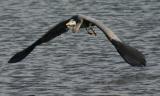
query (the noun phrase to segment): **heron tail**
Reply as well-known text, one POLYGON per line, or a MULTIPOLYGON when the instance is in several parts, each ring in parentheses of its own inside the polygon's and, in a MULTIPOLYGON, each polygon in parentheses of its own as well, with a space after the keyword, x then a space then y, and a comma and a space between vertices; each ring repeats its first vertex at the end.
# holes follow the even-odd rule
POLYGON ((124 60, 132 66, 138 66, 139 67, 146 66, 146 62, 145 57, 141 52, 134 48, 128 45, 121 42, 115 40, 111 40, 112 43, 115 47, 124 60))

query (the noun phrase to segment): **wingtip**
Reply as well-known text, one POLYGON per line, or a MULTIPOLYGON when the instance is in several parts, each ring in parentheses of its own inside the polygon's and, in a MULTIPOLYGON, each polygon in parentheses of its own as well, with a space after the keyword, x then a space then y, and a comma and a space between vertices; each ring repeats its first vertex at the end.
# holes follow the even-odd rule
POLYGON ((16 63, 22 60, 15 58, 12 57, 8 62, 9 63, 16 63))
POLYGON ((23 59, 18 56, 20 54, 17 54, 13 56, 8 62, 9 63, 16 63, 22 60, 23 59))
POLYGON ((112 43, 115 47, 119 53, 126 62, 132 66, 137 67, 142 67, 146 66, 146 60, 144 55, 139 51, 137 49, 125 44, 122 42, 117 41, 115 40, 110 41, 112 42, 112 43))
POLYGON ((11 58, 8 62, 9 63, 15 63, 13 62, 12 62, 11 58))
POLYGON ((129 64, 134 67, 145 67, 146 65, 146 61, 139 63, 133 63, 135 64, 131 63, 133 64, 129 63, 129 64))
POLYGON ((25 49, 24 49, 21 51, 17 53, 12 57, 11 58, 8 62, 9 63, 16 63, 23 60, 27 55, 31 53, 34 48, 40 43, 39 40, 37 41, 25 49))
POLYGON ((15 63, 17 62, 10 59, 8 62, 9 63, 15 63))

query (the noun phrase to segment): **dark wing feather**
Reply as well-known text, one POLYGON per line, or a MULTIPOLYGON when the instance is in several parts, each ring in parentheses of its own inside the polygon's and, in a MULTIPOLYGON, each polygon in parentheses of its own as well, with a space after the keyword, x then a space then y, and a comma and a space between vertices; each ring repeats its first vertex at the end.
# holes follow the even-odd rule
POLYGON ((31 53, 36 46, 49 41, 50 40, 66 32, 67 30, 68 32, 68 29, 65 24, 69 21, 69 19, 64 21, 63 21, 56 25, 45 34, 39 39, 32 44, 28 47, 21 51, 15 54, 8 62, 9 63, 15 63, 20 61, 26 57, 29 53, 31 53))
POLYGON ((111 41, 112 43, 115 47, 119 53, 123 58, 126 62, 133 66, 140 66, 138 67, 146 66, 146 61, 144 56, 141 52, 134 48, 128 45, 121 42, 115 41, 117 40, 113 40, 111 41))
POLYGON ((145 56, 139 51, 136 49, 122 42, 110 29, 105 26, 104 25, 104 24, 97 20, 93 18, 87 16, 81 15, 79 15, 79 18, 83 18, 84 20, 83 19, 84 23, 86 21, 92 23, 98 27, 105 35, 114 46, 117 50, 117 51, 122 57, 126 62, 132 66, 145 66, 146 64, 145 56))

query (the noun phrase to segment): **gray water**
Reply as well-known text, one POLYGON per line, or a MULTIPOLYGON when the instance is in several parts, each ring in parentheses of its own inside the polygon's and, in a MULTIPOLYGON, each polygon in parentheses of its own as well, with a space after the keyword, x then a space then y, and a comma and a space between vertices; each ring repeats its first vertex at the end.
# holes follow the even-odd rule
POLYGON ((27 96, 31 95, 40 96, 160 96, 160 23, 160 0, 1 0, 0 3, 0 96, 27 96), (147 66, 142 68, 136 67, 132 67, 126 63, 124 61, 119 55, 111 44, 105 37, 100 30, 96 29, 97 37, 88 35, 86 31, 82 29, 79 33, 68 32, 60 36, 49 42, 37 47, 29 56, 19 63, 9 64, 7 62, 11 56, 30 45, 32 43, 58 22, 69 18, 76 14, 84 14, 95 18, 101 21, 110 28, 125 42, 141 51, 145 55, 147 62, 147 66))

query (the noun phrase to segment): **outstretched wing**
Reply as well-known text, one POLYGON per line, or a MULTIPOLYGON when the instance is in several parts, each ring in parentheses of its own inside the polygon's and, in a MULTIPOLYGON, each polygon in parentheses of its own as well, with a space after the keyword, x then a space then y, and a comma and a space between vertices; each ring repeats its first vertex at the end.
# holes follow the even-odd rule
POLYGON ((146 61, 144 56, 141 52, 134 48, 122 42, 110 29, 105 26, 104 25, 103 23, 93 18, 86 16, 82 15, 78 15, 80 19, 81 17, 85 23, 85 21, 86 21, 91 23, 98 27, 105 35, 109 40, 115 47, 117 50, 117 51, 122 57, 126 62, 133 66, 144 66, 146 65, 146 61))
POLYGON ((28 47, 25 49, 15 54, 8 62, 9 63, 15 63, 20 61, 25 58, 28 54, 32 52, 32 51, 36 46, 49 41, 50 40, 68 31, 68 27, 67 29, 66 24, 69 20, 70 19, 63 21, 56 25, 45 34, 40 38, 28 47))

